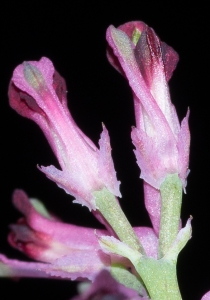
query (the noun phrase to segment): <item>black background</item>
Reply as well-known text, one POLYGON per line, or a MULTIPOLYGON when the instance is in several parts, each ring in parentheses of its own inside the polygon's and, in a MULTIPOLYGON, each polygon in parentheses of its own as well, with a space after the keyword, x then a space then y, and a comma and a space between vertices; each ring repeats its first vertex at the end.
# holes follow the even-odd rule
MULTIPOLYGON (((192 137, 190 163, 191 172, 188 179, 187 193, 183 200, 182 216, 185 223, 190 213, 193 217, 193 236, 180 255, 178 265, 178 277, 183 299, 199 299, 210 287, 210 247, 208 241, 210 237, 209 205, 210 197, 210 188, 208 171, 210 166, 209 129, 209 49, 207 44, 209 37, 209 22, 204 1, 195 2, 187 1, 130 1, 124 4, 120 1, 113 0, 113 3, 103 2, 59 1, 54 4, 49 2, 41 3, 34 1, 25 2, 21 1, 7 2, 1 12, 1 81, 1 154, 1 178, 0 251, 12 258, 26 259, 23 255, 12 249, 7 243, 8 225, 16 220, 20 215, 11 204, 12 191, 16 188, 22 188, 31 196, 43 200, 49 209, 65 221, 80 225, 87 225, 95 228, 100 226, 86 208, 71 203, 72 198, 47 179, 36 167, 37 163, 45 166, 57 163, 53 154, 38 126, 32 122, 21 117, 9 107, 7 97, 7 87, 14 68, 25 60, 38 60, 43 56, 49 57, 54 63, 55 67, 67 81, 69 107, 76 122, 87 135, 97 144, 101 130, 101 122, 105 122, 110 134, 116 171, 121 182, 121 190, 123 197, 121 204, 132 224, 136 226, 151 225, 143 204, 142 184, 132 151, 133 147, 130 141, 130 129, 134 122, 131 92, 126 81, 107 62, 105 52, 106 47, 105 34, 106 28, 111 24, 117 26, 128 21, 141 20, 153 27, 161 39, 173 47, 180 54, 180 62, 170 82, 171 97, 181 120, 185 116, 188 105, 191 111, 190 126, 192 137)), ((0 299, 6 300, 16 298, 27 299, 67 299, 75 293, 75 283, 64 281, 55 281, 36 279, 22 279, 18 282, 7 279, 0 279, 0 299)))

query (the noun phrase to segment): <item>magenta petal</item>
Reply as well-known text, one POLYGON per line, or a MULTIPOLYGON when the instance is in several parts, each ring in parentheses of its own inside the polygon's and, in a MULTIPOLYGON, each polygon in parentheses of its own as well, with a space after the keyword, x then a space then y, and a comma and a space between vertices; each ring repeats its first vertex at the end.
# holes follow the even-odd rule
POLYGON ((179 59, 179 57, 176 51, 171 47, 165 43, 163 42, 161 42, 161 44, 162 56, 165 70, 166 80, 169 81, 172 75, 174 70, 175 70, 179 59))
POLYGON ((157 65, 161 64, 163 69, 163 64, 162 60, 161 51, 160 41, 154 32, 152 28, 146 26, 145 30, 142 32, 138 42, 134 50, 135 57, 141 73, 147 85, 151 87, 157 66, 157 65))
POLYGON ((134 50, 135 58, 141 73, 154 98, 162 112, 166 118, 169 125, 174 134, 178 133, 177 132, 177 127, 180 128, 178 118, 176 112, 174 115, 174 109, 171 103, 167 82, 166 76, 166 72, 169 73, 173 71, 173 65, 174 59, 171 49, 168 54, 168 49, 166 44, 164 44, 164 54, 162 51, 162 44, 160 40, 151 27, 146 26, 144 31, 142 32, 138 42, 134 50), (165 59, 167 56, 167 60, 165 59))
POLYGON ((66 94, 67 89, 65 81, 63 77, 61 77, 59 73, 55 70, 54 69, 53 80, 53 84, 52 84, 56 94, 59 100, 62 104, 62 105, 66 110, 67 113, 69 113, 67 105, 67 101, 66 94))
POLYGON ((147 26, 146 25, 142 32, 138 42, 134 50, 135 55, 138 65, 143 76, 147 84, 151 85, 153 76, 156 76, 155 71, 158 65, 162 67, 162 71, 165 75, 167 82, 171 77, 173 72, 176 67, 179 58, 177 53, 168 45, 160 41, 153 29, 147 26))

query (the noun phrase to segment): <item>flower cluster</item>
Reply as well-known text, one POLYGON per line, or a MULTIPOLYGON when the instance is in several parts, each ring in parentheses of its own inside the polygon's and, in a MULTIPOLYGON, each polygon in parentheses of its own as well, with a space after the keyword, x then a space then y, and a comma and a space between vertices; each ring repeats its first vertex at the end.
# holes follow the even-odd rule
MULTIPOLYGON (((0 277, 34 277, 66 279, 92 282, 83 293, 72 299, 77 300, 100 299, 133 299, 176 300, 181 298, 176 276, 176 264, 178 255, 191 236, 191 219, 188 220, 186 226, 181 228, 180 215, 182 192, 186 187, 188 174, 190 135, 188 124, 189 110, 180 125, 176 111, 170 99, 168 84, 178 61, 178 55, 172 48, 160 40, 152 28, 139 21, 127 23, 116 28, 111 25, 107 30, 107 56, 109 61, 128 81, 133 93, 136 126, 132 128, 131 138, 135 147, 134 151, 143 181, 145 203, 153 227, 132 227, 123 212, 117 198, 121 196, 112 158, 109 134, 104 124, 98 147, 82 132, 73 119, 67 106, 65 81, 58 73, 49 59, 44 57, 39 61, 24 62, 15 69, 9 87, 9 96, 10 106, 20 114, 36 122, 44 133, 58 161, 60 169, 50 166, 38 168, 50 179, 74 197, 76 202, 86 206, 106 228, 102 230, 76 226, 71 224, 65 224, 50 214, 42 203, 36 199, 31 199, 21 190, 16 190, 13 195, 13 204, 24 216, 11 226, 8 238, 9 244, 37 262, 26 262, 9 259, 0 253, 0 277)), ((209 291, 201 300, 210 300, 209 291)))

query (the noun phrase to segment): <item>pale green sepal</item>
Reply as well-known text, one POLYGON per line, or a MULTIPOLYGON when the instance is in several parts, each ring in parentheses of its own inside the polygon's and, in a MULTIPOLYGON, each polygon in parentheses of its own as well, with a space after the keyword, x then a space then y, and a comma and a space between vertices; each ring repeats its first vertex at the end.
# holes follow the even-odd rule
POLYGON ((49 219, 51 219, 51 217, 49 213, 43 203, 39 200, 34 198, 30 198, 30 201, 32 205, 38 213, 39 213, 43 216, 49 219))
POLYGON ((186 226, 180 230, 175 240, 164 257, 164 259, 165 259, 176 262, 177 258, 177 257, 180 252, 184 247, 188 241, 191 237, 192 234, 191 219, 192 218, 188 219, 186 226))
POLYGON ((139 251, 143 254, 145 253, 144 249, 135 233, 131 225, 127 219, 125 215, 117 201, 114 195, 105 188, 100 191, 97 191, 93 193, 93 194, 95 198, 96 205, 98 209, 107 221, 111 226, 121 241, 125 243, 131 247, 139 251))
POLYGON ((128 258, 135 266, 135 263, 139 262, 142 255, 140 252, 132 248, 123 242, 120 241, 115 238, 116 237, 110 236, 100 236, 99 239, 99 243, 103 251, 107 253, 111 253, 119 255, 128 258))
POLYGON ((182 197, 182 183, 180 179, 177 174, 170 174, 166 176, 166 177, 160 188, 161 198, 161 218, 160 223, 159 240, 159 244, 158 257, 161 258, 165 255, 175 239, 178 233, 179 228, 180 216, 182 197))
POLYGON ((138 42, 141 35, 141 32, 136 28, 135 28, 132 34, 132 41, 134 44, 136 46, 138 42))
POLYGON ((119 282, 127 287, 135 290, 138 291, 139 294, 143 296, 145 293, 145 289, 141 280, 138 274, 135 275, 130 272, 130 271, 126 269, 126 267, 120 264, 112 264, 111 269, 110 271, 112 276, 119 282))

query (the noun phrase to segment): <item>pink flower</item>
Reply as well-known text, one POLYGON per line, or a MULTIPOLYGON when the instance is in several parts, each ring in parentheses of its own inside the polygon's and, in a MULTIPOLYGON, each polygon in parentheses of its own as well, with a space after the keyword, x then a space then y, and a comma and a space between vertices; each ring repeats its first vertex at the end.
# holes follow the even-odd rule
POLYGON ((180 126, 175 109, 171 102, 167 83, 171 77, 178 61, 178 55, 171 47, 160 41, 155 32, 144 23, 139 21, 125 23, 116 29, 111 25, 107 31, 107 40, 109 44, 108 53, 108 58, 111 64, 121 73, 127 78, 132 89, 133 93, 136 122, 136 128, 132 128, 132 139, 136 148, 135 152, 138 164, 141 170, 141 176, 144 180, 144 193, 145 205, 147 209, 155 231, 158 235, 160 223, 161 200, 159 189, 167 174, 177 173, 182 181, 184 190, 186 186, 186 180, 188 172, 190 136, 188 125, 189 111, 180 126))
POLYGON ((119 182, 117 181, 113 163, 111 156, 111 150, 108 132, 104 125, 99 143, 100 149, 97 148, 92 142, 77 126, 67 108, 66 91, 65 81, 55 70, 51 61, 44 57, 39 61, 25 62, 17 67, 14 71, 9 90, 10 106, 23 116, 31 119, 37 123, 43 131, 59 162, 61 170, 59 170, 53 166, 43 167, 38 168, 59 186, 76 198, 75 202, 85 205, 90 209, 96 210, 95 202, 92 192, 97 191, 105 187, 110 191, 117 196, 121 196, 119 189, 119 182))
POLYGON ((76 226, 71 224, 66 224, 53 218, 50 214, 44 216, 40 212, 36 210, 36 202, 32 199, 28 199, 27 195, 21 190, 15 190, 13 197, 13 203, 18 210, 25 216, 18 221, 17 224, 10 225, 11 232, 8 237, 9 243, 15 248, 24 253, 31 258, 43 263, 41 270, 52 276, 57 276, 74 280, 80 278, 86 278, 92 280, 99 271, 110 266, 110 258, 106 255, 103 254, 98 243, 98 236, 105 234, 110 235, 106 230, 97 230, 97 235, 95 234, 94 229, 76 226))
POLYGON ((171 102, 167 81, 170 79, 178 61, 178 56, 174 50, 160 40, 152 29, 142 22, 131 22, 120 26, 118 30, 111 25, 107 31, 107 40, 113 52, 109 48, 108 57, 113 66, 125 75, 128 80, 133 92, 136 121, 136 128, 132 128, 132 139, 136 148, 135 152, 138 164, 141 170, 141 178, 158 190, 167 175, 177 173, 182 181, 184 189, 186 186, 186 179, 188 172, 189 155, 190 135, 188 125, 189 111, 180 126, 175 109, 171 102))
MULTIPOLYGON (((126 259, 122 257, 116 257, 103 253, 97 239, 103 235, 110 236, 109 232, 106 230, 87 228, 63 223, 54 218, 48 213, 40 213, 36 208, 36 202, 32 199, 28 199, 27 195, 21 190, 15 190, 13 197, 13 203, 18 210, 25 216, 18 221, 17 224, 10 225, 11 232, 8 237, 9 243, 15 248, 24 253, 31 258, 40 262, 24 262, 6 258, 4 255, 0 254, 0 276, 9 277, 33 277, 64 278, 74 280, 81 280, 88 279, 92 281, 99 272, 104 269, 109 270, 112 262, 119 263, 129 268, 132 268, 131 263, 126 259)), ((154 232, 151 228, 143 227, 139 227, 134 230, 145 250, 148 256, 156 258, 157 254, 158 240, 154 232)))

